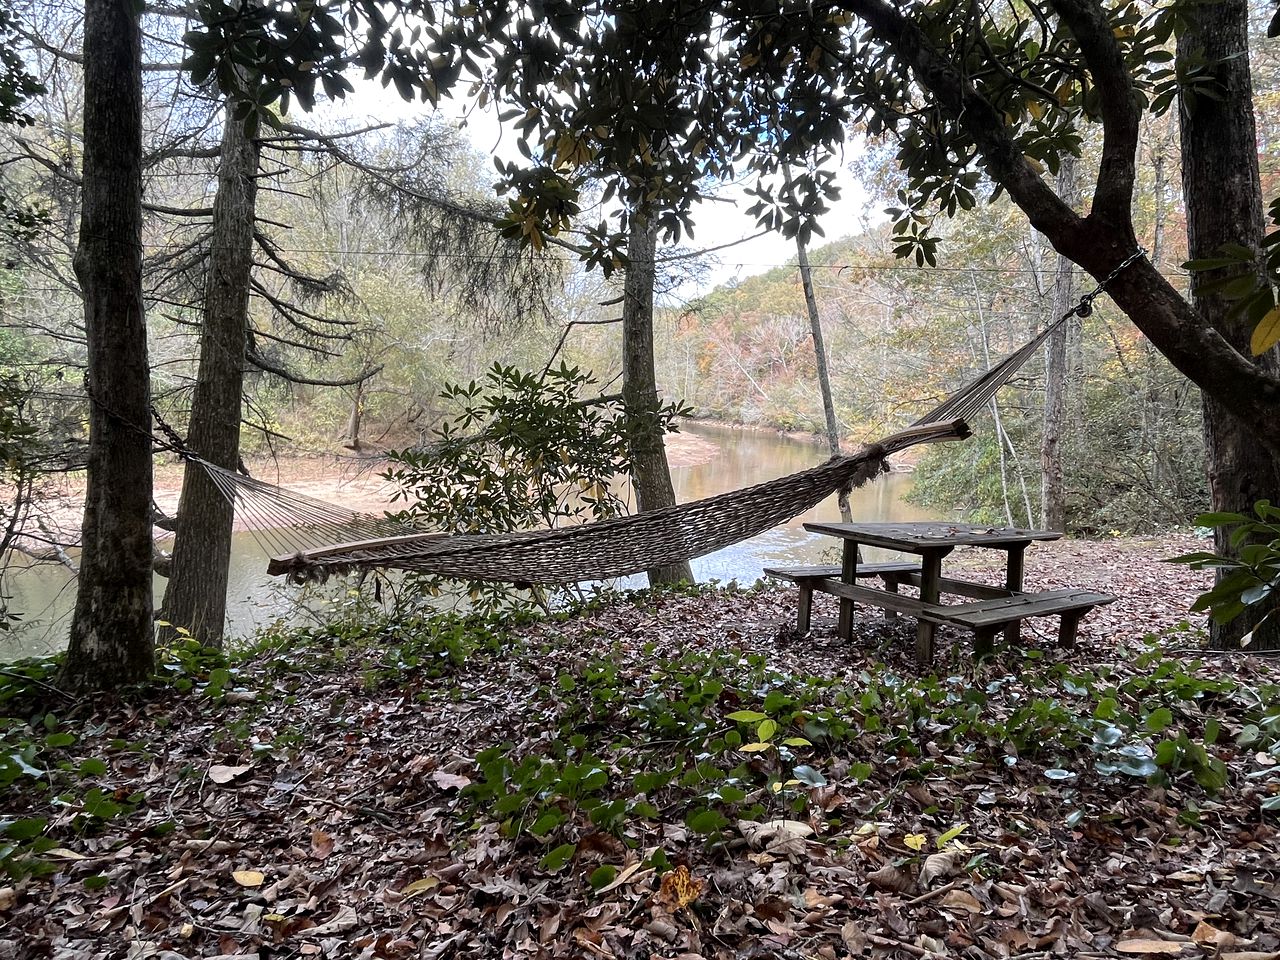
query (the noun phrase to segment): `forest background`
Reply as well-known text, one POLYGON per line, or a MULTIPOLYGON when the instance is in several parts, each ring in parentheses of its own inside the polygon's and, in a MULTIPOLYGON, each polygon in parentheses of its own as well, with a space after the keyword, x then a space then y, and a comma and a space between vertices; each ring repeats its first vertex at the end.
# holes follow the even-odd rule
MULTIPOLYGON (((617 327, 621 282, 584 269, 573 248, 509 243, 492 228, 503 208, 493 195, 490 165, 449 121, 432 118, 397 125, 325 122, 322 115, 287 121, 260 142, 241 447, 243 455, 372 454, 421 442, 457 406, 441 394, 445 385, 479 379, 495 364, 544 372, 562 361, 591 372, 602 394, 616 384, 623 357, 617 327)), ((904 184, 888 145, 866 140, 849 170, 867 194, 867 227, 809 252, 828 353, 836 414, 851 445, 908 422, 954 386, 1039 330, 1061 307, 1057 256, 1006 198, 931 225, 945 240, 936 266, 923 268, 895 257, 890 227, 877 212, 893 207, 904 184)), ((78 238, 82 108, 79 23, 72 11, 52 4, 19 5, 7 38, 42 87, 19 122, 4 125, 3 191, 14 209, 39 213, 6 229, 0 269, 0 374, 14 410, 10 438, 34 435, 32 469, 12 479, 30 502, 82 466, 87 424, 83 306, 72 262, 78 238)), ((1186 523, 1207 504, 1199 394, 1121 315, 1101 307, 1069 330, 1064 403, 1057 418, 1063 523, 1075 533, 1111 533, 1186 523)), ((221 98, 176 68, 183 52, 182 12, 157 8, 148 18, 144 55, 144 276, 154 404, 162 419, 186 433, 199 353, 200 315, 226 114, 221 98)), ((686 403, 694 416, 793 431, 820 431, 824 425, 813 344, 795 262, 689 297, 717 254, 674 248, 660 250, 655 365, 661 396, 686 403)), ((1047 367, 1033 363, 993 405, 994 427, 968 443, 926 453, 918 466, 917 498, 986 521, 1045 522, 1047 367)), ((1179 185, 1176 116, 1147 117, 1140 152, 1138 233, 1154 264, 1184 290, 1185 224, 1179 185)), ((1265 195, 1275 187, 1274 106, 1280 82, 1270 44, 1252 45, 1265 195)), ((57 557, 75 538, 28 515, 25 530, 57 557)), ((1096 166, 1097 145, 1085 141, 1080 167, 1096 166)), ((607 208, 598 196, 582 222, 607 208)), ((1266 10, 1258 4, 1255 28, 1262 34, 1266 10)))

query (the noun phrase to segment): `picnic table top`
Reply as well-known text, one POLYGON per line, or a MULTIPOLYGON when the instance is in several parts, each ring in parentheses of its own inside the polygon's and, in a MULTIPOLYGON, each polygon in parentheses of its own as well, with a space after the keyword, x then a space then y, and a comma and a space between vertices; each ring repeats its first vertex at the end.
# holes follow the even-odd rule
POLYGON ((934 548, 970 545, 1000 548, 1027 544, 1031 542, 1059 539, 1063 534, 1059 532, 1019 528, 1003 528, 986 525, 932 521, 919 522, 875 523, 808 522, 803 525, 808 531, 872 546, 917 553, 934 548))

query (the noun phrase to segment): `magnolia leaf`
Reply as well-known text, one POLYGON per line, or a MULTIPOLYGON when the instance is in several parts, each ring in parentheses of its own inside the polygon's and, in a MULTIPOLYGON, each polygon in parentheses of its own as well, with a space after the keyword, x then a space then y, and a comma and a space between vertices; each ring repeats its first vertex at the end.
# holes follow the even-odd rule
POLYGON ((910 849, 918 852, 922 850, 927 842, 927 837, 923 834, 909 834, 904 837, 904 844, 910 849))
POLYGON ((1251 350, 1254 356, 1259 356, 1280 342, 1280 306, 1271 308, 1254 329, 1251 339, 1251 350))
POLYGON ((747 710, 740 710, 726 715, 727 719, 738 722, 759 722, 768 719, 766 715, 757 711, 747 710))
POLYGON ((768 750, 772 746, 770 743, 760 742, 754 742, 752 743, 744 744, 740 749, 744 752, 760 752, 768 750))

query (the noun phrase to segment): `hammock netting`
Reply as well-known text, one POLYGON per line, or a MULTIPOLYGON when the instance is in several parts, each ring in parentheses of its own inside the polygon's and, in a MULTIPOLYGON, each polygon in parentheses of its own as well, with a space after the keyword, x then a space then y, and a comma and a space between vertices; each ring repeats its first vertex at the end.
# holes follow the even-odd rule
POLYGON ((563 528, 495 534, 422 533, 388 519, 356 512, 239 474, 190 455, 187 459, 203 468, 272 557, 267 572, 300 581, 365 568, 409 570, 457 579, 552 585, 619 577, 692 559, 756 536, 808 510, 833 493, 858 487, 887 469, 886 457, 914 445, 968 437, 966 421, 979 411, 1071 314, 1067 314, 1011 355, 956 392, 906 430, 802 472, 716 496, 655 511, 563 528))

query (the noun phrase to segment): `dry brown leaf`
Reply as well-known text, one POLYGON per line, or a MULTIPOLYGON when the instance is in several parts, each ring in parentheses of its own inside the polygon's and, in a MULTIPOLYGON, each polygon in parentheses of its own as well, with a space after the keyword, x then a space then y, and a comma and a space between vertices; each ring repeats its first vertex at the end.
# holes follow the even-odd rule
POLYGON ((208 767, 208 778, 216 784, 227 784, 245 775, 252 769, 250 765, 232 766, 215 764, 208 767))
POLYGON ((434 876, 426 876, 412 882, 403 887, 399 892, 407 899, 418 894, 434 888, 440 884, 439 878, 434 876))
POLYGON ((740 820, 737 825, 740 831, 753 849, 765 849, 775 852, 788 848, 813 835, 814 830, 809 824, 801 821, 785 819, 758 822, 740 820))
POLYGON ((4 887, 0 887, 0 911, 4 911, 9 909, 16 903, 16 891, 14 887, 8 886, 4 887))
POLYGON ((958 856, 952 852, 941 852, 926 857, 919 878, 920 885, 924 888, 928 888, 934 880, 944 879, 952 875, 956 868, 958 856))
POLYGON ((692 876, 688 867, 681 863, 663 876, 657 898, 659 903, 673 910, 685 907, 696 900, 702 892, 705 882, 692 876))
POLYGON ((1225 952, 1221 954, 1219 960, 1280 960, 1280 951, 1238 951, 1234 952, 1225 952))
POLYGON ((863 953, 863 949, 867 942, 867 934, 853 921, 846 921, 841 928, 840 933, 841 940, 847 950, 854 956, 859 956, 863 953))
POLYGON ((960 890, 953 890, 944 896, 941 902, 942 906, 954 909, 961 909, 973 913, 982 913, 984 909, 981 903, 970 893, 960 890))
POLYGON ((354 908, 344 904, 333 917, 324 923, 312 928, 307 931, 307 936, 311 937, 326 936, 345 931, 354 927, 358 924, 358 916, 354 908))
POLYGON ((1144 955, 1148 954, 1157 955, 1167 955, 1182 954, 1186 943, 1147 939, 1132 939, 1115 943, 1115 949, 1120 952, 1130 954, 1144 955))
POLYGON ((321 860, 327 859, 333 853, 335 841, 333 837, 320 829, 313 829, 311 836, 311 852, 314 857, 321 860))
POLYGON ((886 892, 901 893, 907 893, 913 890, 916 883, 910 874, 888 863, 882 868, 867 875, 867 879, 875 888, 886 892))
POLYGON ((611 891, 627 883, 638 883, 648 879, 655 871, 651 868, 646 868, 642 870, 643 864, 642 860, 624 867, 616 876, 613 881, 596 891, 597 896, 611 891))
POLYGON ((259 871, 249 870, 239 870, 233 872, 232 876, 236 883, 242 886, 251 888, 261 886, 265 880, 265 874, 259 871))
POLYGON ((461 789, 471 784, 471 779, 463 775, 454 774, 441 770, 436 770, 431 775, 434 782, 443 789, 461 789))
POLYGON ((1249 941, 1244 940, 1229 932, 1218 929, 1201 919, 1191 935, 1192 940, 1198 944, 1223 948, 1247 944, 1249 941))

